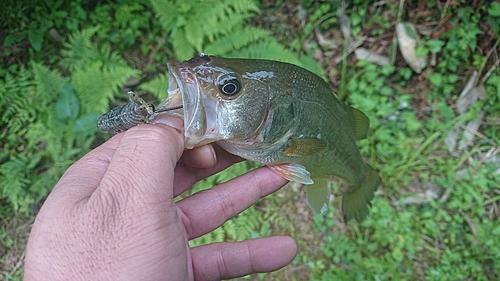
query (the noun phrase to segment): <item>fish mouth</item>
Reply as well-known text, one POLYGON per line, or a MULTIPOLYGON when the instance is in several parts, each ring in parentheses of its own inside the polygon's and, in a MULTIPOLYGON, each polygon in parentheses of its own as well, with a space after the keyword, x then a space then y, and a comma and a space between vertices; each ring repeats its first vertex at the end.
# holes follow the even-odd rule
POLYGON ((213 142, 220 139, 216 133, 216 103, 205 95, 201 89, 198 79, 191 68, 182 64, 174 64, 168 63, 169 77, 168 99, 162 105, 162 107, 179 105, 182 102, 183 107, 181 116, 184 120, 185 147, 189 149, 194 147, 213 142))

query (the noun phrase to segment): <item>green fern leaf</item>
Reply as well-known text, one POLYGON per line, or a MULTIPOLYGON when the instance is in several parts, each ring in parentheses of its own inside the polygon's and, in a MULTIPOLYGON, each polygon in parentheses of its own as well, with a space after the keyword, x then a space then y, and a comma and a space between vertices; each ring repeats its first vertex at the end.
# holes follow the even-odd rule
POLYGON ((224 36, 208 45, 203 49, 207 54, 216 55, 224 55, 236 50, 238 50, 246 46, 251 43, 254 43, 263 38, 268 38, 272 35, 269 31, 253 27, 249 27, 244 29, 236 31, 228 36, 224 36))
POLYGON ((92 60, 95 61, 99 61, 103 62, 103 67, 113 68, 112 67, 127 65, 121 54, 117 51, 113 51, 111 50, 111 46, 108 44, 103 44, 102 46, 96 54, 96 57, 92 60))
POLYGON ((230 1, 231 5, 231 6, 234 10, 235 13, 251 12, 255 13, 259 13, 260 9, 258 5, 258 2, 253 0, 246 0, 244 1, 230 1))
MULTIPOLYGON (((65 133, 70 125, 60 120, 57 116, 55 112, 55 105, 50 107, 50 109, 44 119, 44 122, 38 131, 41 134, 38 136, 40 140, 44 142, 46 146, 46 151, 54 162, 55 163, 61 164, 61 161, 67 160, 62 157, 62 153, 66 147, 66 142, 64 139, 65 133)), ((31 132, 29 135, 32 136, 31 132)))
POLYGON ((92 63, 84 68, 74 71, 72 75, 72 83, 74 87, 74 90, 80 101, 82 115, 93 113, 105 113, 109 108, 109 100, 113 99, 118 87, 122 84, 130 77, 139 75, 138 71, 126 66, 118 66, 106 68, 102 68, 102 62, 98 61, 92 63))
POLYGON ((179 30, 176 31, 172 33, 172 42, 175 52, 177 59, 181 61, 191 58, 196 52, 193 46, 188 42, 183 34, 184 33, 179 30))
POLYGON ((224 241, 226 236, 225 237, 225 232, 223 228, 221 227, 218 228, 212 232, 212 241, 209 243, 218 242, 222 242, 224 241))
POLYGON ((156 77, 152 80, 145 83, 139 85, 139 88, 146 90, 155 96, 158 100, 160 102, 164 101, 168 96, 167 90, 169 85, 168 76, 167 74, 163 74, 156 77))
POLYGON ((61 51, 63 58, 62 65, 70 71, 74 69, 79 68, 90 61, 94 60, 98 52, 96 47, 91 43, 91 37, 99 30, 99 26, 91 28, 85 29, 72 34, 69 38, 69 42, 63 44, 65 48, 61 51))
POLYGON ((178 8, 173 1, 165 0, 151 0, 151 2, 162 26, 167 32, 173 29, 175 23, 177 19, 177 16, 180 12, 178 8))
POLYGON ((228 57, 242 57, 258 59, 265 59, 274 60, 291 63, 305 68, 314 73, 325 79, 325 75, 323 69, 318 63, 311 59, 304 56, 304 58, 300 58, 294 53, 286 49, 280 44, 276 40, 269 38, 270 39, 263 42, 252 43, 241 49, 228 54, 228 57))
POLYGON ((67 83, 68 79, 62 77, 62 76, 59 72, 55 70, 51 70, 45 66, 36 62, 32 62, 32 65, 35 76, 36 89, 36 93, 38 97, 36 101, 40 103, 40 107, 44 107, 50 104, 55 102, 59 96, 60 91, 63 85, 67 83))
POLYGON ((192 17, 190 22, 187 23, 184 28, 184 35, 187 42, 194 47, 195 50, 200 51, 202 47, 204 39, 204 30, 203 26, 207 26, 207 22, 205 18, 196 17, 192 17))
POLYGON ((9 151, 11 148, 18 147, 25 142, 25 135, 29 128, 29 124, 33 123, 36 119, 36 112, 39 104, 35 103, 34 91, 35 85, 33 81, 33 73, 23 68, 14 75, 7 73, 4 80, 0 80, 0 104, 2 109, 0 112, 0 125, 3 129, 0 132, 0 145, 5 151, 9 151))
MULTIPOLYGON (((170 35, 171 41, 178 59, 183 60, 190 58, 197 52, 202 52, 207 43, 212 43, 223 37, 232 37, 237 34, 237 31, 242 30, 245 21, 259 11, 257 4, 253 0, 230 1, 206 0, 207 1, 195 0, 191 0, 180 2, 176 2, 161 0, 153 0, 152 3, 156 13, 162 25, 170 35)), ((234 40, 232 45, 238 46, 238 43, 234 40)), ((245 44, 239 44, 240 47, 245 44)))
POLYGON ((222 226, 222 227, 224 230, 226 238, 232 240, 237 240, 237 231, 234 219, 233 219, 226 221, 222 226))
POLYGON ((28 165, 30 165, 31 160, 25 155, 21 155, 21 157, 12 157, 0 166, 0 181, 3 183, 1 197, 8 199, 16 210, 21 206, 28 206, 34 201, 27 196, 27 190, 31 182, 27 177, 28 165))

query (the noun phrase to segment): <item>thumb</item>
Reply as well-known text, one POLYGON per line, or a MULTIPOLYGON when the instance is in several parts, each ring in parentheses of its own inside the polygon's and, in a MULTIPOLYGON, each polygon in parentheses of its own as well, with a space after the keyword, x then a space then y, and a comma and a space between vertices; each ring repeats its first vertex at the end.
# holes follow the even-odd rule
POLYGON ((184 149, 184 138, 182 130, 182 120, 172 117, 163 120, 163 124, 137 126, 125 132, 117 145, 106 171, 99 186, 94 194, 108 194, 120 205, 131 200, 135 201, 140 200, 143 202, 127 202, 140 205, 163 202, 173 197, 173 189, 174 169, 184 149))

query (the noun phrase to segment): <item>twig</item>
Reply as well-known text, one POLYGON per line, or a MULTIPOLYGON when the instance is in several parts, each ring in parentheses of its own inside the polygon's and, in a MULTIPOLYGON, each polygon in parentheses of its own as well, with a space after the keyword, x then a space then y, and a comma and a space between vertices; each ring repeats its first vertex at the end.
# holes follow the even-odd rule
POLYGON ((440 200, 441 204, 444 204, 446 202, 450 195, 453 190, 453 188, 448 188, 448 190, 447 188, 441 197, 440 200))
POLYGON ((480 161, 480 165, 484 164, 488 159, 496 155, 497 154, 499 154, 500 150, 498 147, 492 147, 480 161))
POLYGON ((353 52, 360 46, 363 44, 366 38, 365 36, 357 38, 359 40, 351 45, 350 47, 342 56, 335 59, 334 62, 335 65, 339 64, 344 58, 348 56, 353 52))
MULTIPOLYGON (((400 0, 399 5, 397 17, 397 22, 395 23, 400 23, 404 7, 404 0, 400 0)), ((391 65, 394 65, 395 61, 396 61, 397 47, 398 46, 394 45, 393 52, 388 54, 390 55, 389 60, 391 65)), ((393 35, 392 39, 391 44, 395 44, 393 43, 396 42, 397 38, 396 32, 394 32, 393 35)))
POLYGON ((466 213, 462 211, 461 214, 466 220, 466 221, 470 228, 473 235, 476 235, 477 231, 477 224, 473 221, 472 220, 466 213))
POLYGON ((450 0, 447 0, 444 6, 443 10, 441 14, 441 18, 440 22, 442 22, 445 16, 445 15, 450 3, 450 0))
MULTIPOLYGON (((488 52, 478 72, 480 74, 481 74, 488 60, 491 55, 496 49, 500 41, 500 37, 499 37, 493 46, 488 52)), ((482 85, 483 84, 485 83, 487 79, 498 65, 500 64, 498 58, 494 64, 485 75, 481 81, 482 85)))
POLYGON ((405 0, 400 0, 398 12, 397 19, 398 24, 400 21, 401 23, 402 12, 403 14, 404 4, 405 0))
POLYGON ((11 274, 13 274, 23 265, 25 258, 25 252, 23 252, 21 256, 18 260, 18 261, 14 266, 11 271, 11 274))
POLYGON ((484 139, 482 140, 486 140, 488 139, 485 135, 481 133, 476 130, 477 131, 472 130, 465 125, 462 124, 458 126, 463 129, 465 131, 467 131, 477 136, 478 137, 484 139))
POLYGON ((481 84, 484 84, 487 80, 489 77, 493 72, 500 64, 500 60, 498 59, 497 59, 494 64, 488 71, 481 80, 481 84))

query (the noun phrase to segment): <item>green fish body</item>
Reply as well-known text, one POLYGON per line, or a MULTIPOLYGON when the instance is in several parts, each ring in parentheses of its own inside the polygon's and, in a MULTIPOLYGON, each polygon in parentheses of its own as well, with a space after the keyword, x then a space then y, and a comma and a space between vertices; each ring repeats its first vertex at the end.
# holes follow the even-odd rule
POLYGON ((381 180, 377 172, 364 161, 356 144, 356 140, 366 137, 370 121, 363 113, 341 102, 333 93, 326 82, 316 75, 300 67, 291 64, 269 60, 229 59, 202 55, 176 65, 169 65, 170 77, 169 97, 163 106, 169 106, 181 94, 186 140, 186 146, 189 148, 207 143, 216 142, 228 152, 266 165, 278 174, 291 181, 306 184, 309 204, 316 213, 325 213, 329 197, 329 180, 332 175, 343 180, 345 184, 342 201, 342 210, 345 222, 354 219, 361 223, 369 213, 368 207, 381 180))

